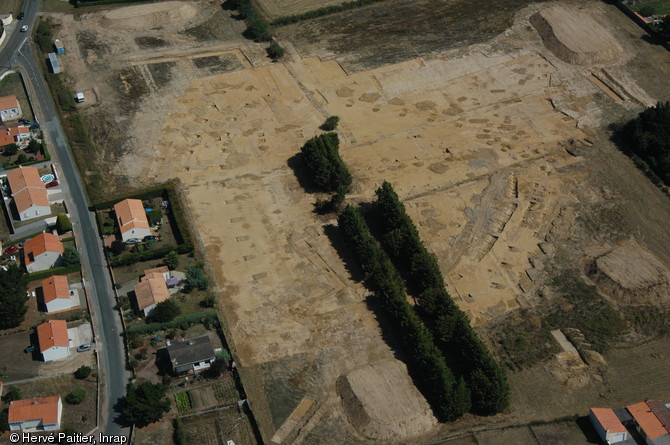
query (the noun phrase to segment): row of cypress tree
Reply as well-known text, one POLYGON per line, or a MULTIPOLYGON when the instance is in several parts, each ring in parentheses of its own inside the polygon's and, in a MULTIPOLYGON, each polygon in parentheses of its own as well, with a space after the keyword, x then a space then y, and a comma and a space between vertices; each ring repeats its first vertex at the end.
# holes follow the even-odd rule
POLYGON ((348 246, 358 262, 365 276, 367 287, 374 292, 376 299, 389 316, 406 357, 408 369, 417 387, 428 401, 437 417, 442 421, 455 420, 468 411, 471 405, 470 392, 463 378, 456 378, 446 363, 443 355, 434 343, 433 337, 407 300, 402 279, 386 253, 372 235, 367 224, 357 209, 349 204, 338 217, 338 225, 348 246))
POLYGON ((409 293, 416 298, 418 312, 455 375, 464 378, 471 393, 472 406, 470 410, 475 413, 483 415, 490 415, 501 411, 507 407, 509 402, 509 387, 503 370, 473 329, 466 314, 458 307, 445 288, 444 279, 435 257, 429 253, 421 240, 416 227, 390 183, 384 182, 376 192, 377 199, 372 209, 372 224, 383 248, 405 279, 409 293))

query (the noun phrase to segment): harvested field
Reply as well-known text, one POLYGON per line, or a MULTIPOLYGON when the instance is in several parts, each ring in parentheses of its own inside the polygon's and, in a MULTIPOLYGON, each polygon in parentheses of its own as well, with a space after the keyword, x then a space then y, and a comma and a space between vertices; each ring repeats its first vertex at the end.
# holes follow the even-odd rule
MULTIPOLYGON (((641 40, 638 29, 610 5, 580 0, 577 7, 596 19, 622 48, 622 56, 594 72, 585 66, 565 63, 546 47, 528 19, 546 6, 526 2, 390 1, 279 29, 279 40, 288 48, 285 62, 270 64, 263 46, 250 43, 234 33, 242 26, 212 4, 198 3, 196 16, 172 29, 129 30, 118 35, 99 26, 103 12, 83 16, 75 29, 98 37, 100 45, 89 40, 78 49, 71 18, 58 16, 63 23, 59 36, 72 51, 62 57, 66 66, 77 74, 77 89, 97 88, 103 101, 94 113, 105 113, 106 122, 92 132, 102 146, 110 136, 119 135, 99 162, 106 175, 123 174, 110 188, 176 178, 183 184, 190 214, 220 293, 219 303, 247 394, 266 443, 285 425, 281 436, 297 444, 366 443, 364 425, 352 425, 337 390, 337 379, 374 363, 394 359, 393 338, 381 337, 378 316, 370 310, 366 289, 352 277, 340 255, 334 215, 315 215, 313 203, 318 197, 304 192, 288 162, 329 115, 339 115, 340 154, 355 176, 348 203, 367 202, 384 179, 393 183, 429 250, 436 255, 451 294, 483 333, 490 321, 521 308, 548 308, 547 280, 566 267, 583 267, 585 259, 599 257, 630 236, 667 263, 669 203, 611 144, 600 128, 669 92, 668 53, 641 40), (646 72, 638 53, 653 61, 657 84, 647 72, 638 86, 634 72, 646 72), (149 48, 157 41, 140 39, 149 36, 171 44, 149 48), (655 203, 647 213, 645 198, 655 203)), ((608 379, 590 370, 570 381, 570 366, 551 361, 512 374, 513 402, 509 411, 493 418, 468 417, 409 438, 415 430, 403 429, 407 443, 490 425, 507 425, 583 412, 611 389, 608 379)), ((524 340, 548 343, 537 357, 509 356, 517 366, 548 358, 556 345, 539 333, 524 340)), ((367 377, 369 413, 384 413, 384 404, 373 392, 384 383, 367 377)), ((214 429, 211 418, 190 438, 214 429)), ((649 396, 662 397, 658 386, 649 396)), ((607 356, 609 369, 619 365, 607 356)), ((388 423, 395 417, 378 415, 388 423)))
POLYGON ((336 57, 348 69, 359 70, 415 58, 421 56, 433 56, 445 51, 487 41, 510 27, 515 12, 535 1, 533 0, 512 0, 501 2, 492 2, 488 0, 386 0, 379 3, 312 20, 278 28, 276 34, 280 39, 290 41, 296 48, 301 57, 319 56, 324 57, 336 57))

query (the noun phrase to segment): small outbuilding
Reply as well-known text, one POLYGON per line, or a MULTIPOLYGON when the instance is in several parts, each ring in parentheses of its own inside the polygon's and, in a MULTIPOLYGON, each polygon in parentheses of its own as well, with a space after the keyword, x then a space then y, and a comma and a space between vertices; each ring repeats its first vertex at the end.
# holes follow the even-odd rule
POLYGON ((56 54, 63 54, 65 53, 65 49, 62 43, 59 39, 57 39, 54 41, 54 45, 56 52, 56 54))
POLYGON ((49 53, 48 56, 51 67, 51 69, 52 73, 57 74, 62 72, 61 67, 57 57, 56 53, 49 53))
POLYGON ((77 103, 81 103, 84 102, 85 98, 83 93, 81 92, 77 92, 75 95, 75 99, 77 103))
POLYGON ((589 415, 590 420, 596 431, 602 440, 607 444, 612 444, 624 442, 628 439, 628 432, 613 410, 608 408, 591 408, 589 415))

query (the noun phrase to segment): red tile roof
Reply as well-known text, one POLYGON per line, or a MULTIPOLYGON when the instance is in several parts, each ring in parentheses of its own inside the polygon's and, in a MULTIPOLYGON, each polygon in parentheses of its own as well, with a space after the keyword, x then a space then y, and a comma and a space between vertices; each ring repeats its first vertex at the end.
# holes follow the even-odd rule
POLYGON ((7 175, 8 180, 16 206, 20 213, 28 209, 33 205, 46 206, 50 205, 47 195, 45 184, 42 182, 37 169, 33 167, 22 167, 22 166, 10 171, 7 175))
POLYGON ((646 403, 654 414, 659 420, 666 430, 670 431, 670 411, 663 401, 656 400, 648 400, 646 403))
POLYGON ((65 320, 51 320, 42 324, 37 327, 38 340, 40 348, 40 353, 54 346, 60 346, 69 347, 69 340, 67 332, 67 325, 65 320))
MULTIPOLYGON (((134 289, 139 310, 143 310, 148 307, 162 302, 170 298, 169 291, 166 282, 161 273, 150 273, 143 277, 139 283, 134 286, 134 289)), ((156 269, 151 269, 144 272, 154 271, 156 269)))
POLYGON ((70 299, 68 281, 66 276, 57 275, 59 276, 53 276, 42 281, 42 287, 44 299, 44 303, 48 303, 58 298, 65 299, 70 299))
POLYGON ((55 424, 59 422, 58 414, 59 396, 19 400, 11 401, 9 408, 8 420, 10 423, 41 419, 44 424, 55 424))
POLYGON ((45 252, 57 252, 62 254, 64 250, 63 246, 58 237, 59 236, 49 233, 43 233, 25 242, 23 249, 25 262, 26 265, 32 264, 35 260, 35 258, 45 252))
POLYGON ((121 233, 123 233, 136 228, 149 228, 147 217, 141 200, 137 199, 126 199, 114 205, 114 210, 116 215, 121 233))
POLYGON ((30 132, 29 128, 23 125, 4 125, 0 127, 0 146, 3 146, 17 142, 17 136, 20 134, 29 134, 30 132))
POLYGON ((0 110, 6 110, 19 107, 19 104, 17 99, 16 96, 13 95, 9 96, 0 97, 0 110))
POLYGON ((647 437, 651 440, 653 440, 669 433, 667 429, 662 424, 646 402, 642 402, 628 406, 627 408, 637 423, 644 432, 647 437))
POLYGON ((591 408, 592 412, 604 430, 615 433, 622 433, 627 431, 616 415, 612 409, 606 408, 591 408))

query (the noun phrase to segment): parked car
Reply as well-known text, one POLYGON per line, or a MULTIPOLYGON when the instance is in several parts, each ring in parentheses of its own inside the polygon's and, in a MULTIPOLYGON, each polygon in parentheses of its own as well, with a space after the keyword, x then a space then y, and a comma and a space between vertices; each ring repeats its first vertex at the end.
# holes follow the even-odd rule
POLYGON ((144 241, 155 240, 157 239, 157 237, 153 235, 148 235, 143 238, 144 241))
POLYGON ((10 246, 4 250, 4 254, 11 254, 19 250, 19 246, 15 245, 10 246))
POLYGON ((54 187, 59 185, 59 184, 58 180, 54 180, 50 182, 45 184, 45 187, 48 188, 54 187))
POLYGON ((23 20, 25 16, 24 12, 20 12, 17 17, 18 20, 23 20))
POLYGON ((126 244, 137 244, 142 242, 143 241, 137 238, 131 238, 125 241, 126 244))
POLYGON ((35 351, 35 346, 33 345, 27 346, 24 350, 25 353, 31 353, 35 351))
POLYGON ((77 347, 77 352, 83 352, 87 351, 91 349, 91 344, 83 344, 77 347))
POLYGON ((21 28, 21 32, 27 32, 29 28, 29 26, 27 25, 23 25, 21 28))

